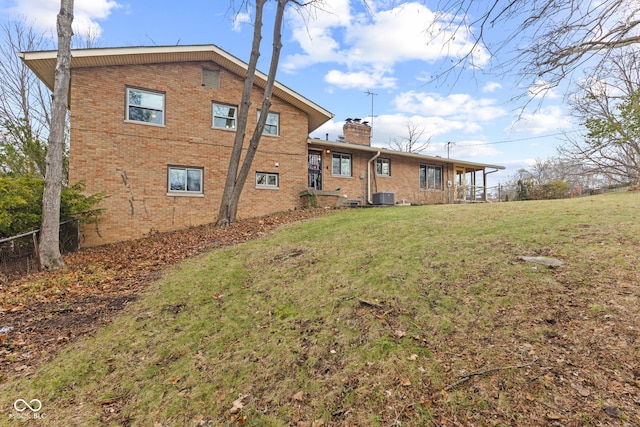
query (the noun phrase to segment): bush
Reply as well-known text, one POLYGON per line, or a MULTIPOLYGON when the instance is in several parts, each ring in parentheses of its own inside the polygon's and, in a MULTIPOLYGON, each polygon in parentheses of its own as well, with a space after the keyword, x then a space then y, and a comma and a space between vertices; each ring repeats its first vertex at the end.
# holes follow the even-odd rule
POLYGON ((536 192, 536 199, 541 199, 545 200, 552 199, 559 199, 568 197, 570 192, 570 187, 568 183, 563 181, 553 181, 546 184, 541 185, 536 192))
MULTIPOLYGON (((0 177, 0 238, 8 237, 22 233, 35 230, 40 227, 42 215, 42 198, 45 180, 28 175, 13 177, 5 175, 0 177)), ((102 193, 87 196, 83 194, 84 186, 81 182, 62 188, 60 212, 61 222, 76 218, 83 223, 90 223, 97 222, 104 209, 95 208, 96 204, 107 197, 102 193)))

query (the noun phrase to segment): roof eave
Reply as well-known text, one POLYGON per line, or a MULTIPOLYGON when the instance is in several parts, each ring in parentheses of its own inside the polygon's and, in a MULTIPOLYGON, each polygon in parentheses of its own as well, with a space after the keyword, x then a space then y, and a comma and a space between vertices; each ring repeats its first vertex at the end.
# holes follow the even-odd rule
POLYGON ((415 153, 402 152, 380 147, 368 146, 346 142, 338 142, 330 141, 314 138, 308 138, 308 145, 313 145, 317 146, 366 152, 375 153, 380 152, 384 154, 402 157, 420 159, 420 160, 446 163, 477 168, 479 169, 492 168, 499 170, 505 170, 504 166, 479 163, 455 159, 445 158, 435 156, 431 156, 415 153))
MULTIPOLYGON (((71 50, 71 68, 158 63, 204 61, 212 61, 244 78, 247 70, 248 65, 243 61, 212 44, 206 45, 137 47, 115 48, 81 49, 71 50)), ((273 94, 278 97, 305 112, 309 116, 308 127, 308 133, 312 132, 332 118, 333 114, 279 82, 275 82, 273 94)), ((34 52, 22 52, 17 54, 23 61, 49 89, 53 90, 57 57, 57 51, 38 51, 34 52)), ((267 75, 256 70, 256 85, 262 88, 266 85, 267 75)))

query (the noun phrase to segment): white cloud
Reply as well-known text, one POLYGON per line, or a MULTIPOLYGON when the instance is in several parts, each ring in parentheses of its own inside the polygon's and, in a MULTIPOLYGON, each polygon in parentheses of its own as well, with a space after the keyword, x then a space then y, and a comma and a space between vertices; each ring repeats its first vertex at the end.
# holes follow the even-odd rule
MULTIPOLYGON (((101 31, 98 21, 106 19, 114 9, 121 7, 116 1, 110 0, 76 0, 74 6, 74 33, 81 35, 88 34, 99 36, 101 31)), ((41 30, 56 32, 56 25, 57 15, 60 9, 60 0, 15 0, 14 6, 9 8, 9 11, 16 16, 25 18, 27 22, 32 23, 41 30)))
POLYGON ((299 15, 289 15, 289 21, 293 31, 293 38, 300 46, 302 53, 283 58, 282 70, 292 72, 300 68, 317 63, 332 62, 343 64, 352 72, 367 68, 390 70, 396 63, 415 60, 433 62, 446 57, 461 57, 473 49, 473 61, 476 66, 482 66, 488 62, 489 56, 485 49, 475 47, 466 28, 455 30, 457 26, 438 25, 436 14, 420 2, 407 2, 397 6, 383 10, 376 10, 375 7, 381 8, 384 4, 371 2, 370 13, 355 14, 348 0, 328 0, 324 7, 306 20, 299 15), (426 31, 432 23, 436 24, 430 32, 426 31))
POLYGON ((490 121, 508 114, 504 109, 496 106, 496 100, 487 98, 474 99, 470 94, 454 94, 444 97, 438 94, 410 91, 398 95, 393 101, 398 111, 416 113, 422 115, 431 115, 441 117, 450 117, 456 119, 474 122, 479 121, 490 121))
POLYGON ((325 81, 330 84, 338 87, 342 89, 349 89, 353 88, 358 89, 365 89, 373 87, 380 88, 394 88, 397 80, 394 78, 384 76, 384 72, 368 72, 364 71, 352 72, 344 72, 337 70, 330 70, 325 77, 325 81))
POLYGON ((252 21, 251 16, 249 12, 237 12, 239 13, 235 14, 233 18, 232 29, 235 33, 241 31, 243 24, 248 24, 252 23, 252 21))
POLYGON ((552 132, 556 132, 563 129, 567 129, 573 126, 569 116, 565 115, 561 107, 557 106, 549 106, 532 113, 523 113, 518 120, 514 121, 506 131, 518 133, 530 133, 536 135, 552 132))
POLYGON ((464 140, 456 142, 450 146, 450 158, 468 158, 483 157, 496 156, 502 153, 500 150, 484 141, 478 140, 464 140))
POLYGON ((490 82, 486 84, 485 85, 482 90, 484 94, 485 93, 491 93, 497 90, 502 88, 502 84, 501 84, 497 82, 490 82))
POLYGON ((400 139, 408 136, 408 125, 410 124, 420 130, 424 130, 423 139, 433 138, 451 131, 457 131, 464 130, 469 124, 462 121, 453 120, 449 120, 439 117, 431 117, 419 115, 389 114, 374 117, 374 139, 380 143, 386 143, 395 139, 400 139))

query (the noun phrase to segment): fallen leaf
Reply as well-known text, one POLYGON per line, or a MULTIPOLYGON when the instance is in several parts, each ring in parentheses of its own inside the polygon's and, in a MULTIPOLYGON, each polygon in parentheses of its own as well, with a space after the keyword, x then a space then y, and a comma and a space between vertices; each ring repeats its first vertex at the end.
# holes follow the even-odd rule
POLYGON ((237 414, 244 406, 243 400, 249 396, 250 395, 246 394, 244 395, 240 395, 239 398, 232 402, 232 407, 229 411, 229 413, 233 414, 237 414))
POLYGON ((558 420, 562 419, 562 417, 555 413, 551 412, 546 414, 546 417, 551 420, 558 420))
POLYGON ((394 335, 399 338, 401 338, 405 336, 406 334, 406 332, 401 330, 396 329, 395 331, 394 329, 394 335))
POLYGON ((591 391, 582 386, 582 385, 574 383, 570 383, 571 387, 579 393, 581 397, 586 397, 590 396, 591 392, 591 391))
POLYGON ((407 387, 412 385, 411 381, 407 379, 405 379, 401 381, 401 385, 407 387))
POLYGON ((304 393, 303 391, 299 391, 299 392, 293 395, 292 398, 294 400, 299 401, 303 401, 304 399, 304 393))

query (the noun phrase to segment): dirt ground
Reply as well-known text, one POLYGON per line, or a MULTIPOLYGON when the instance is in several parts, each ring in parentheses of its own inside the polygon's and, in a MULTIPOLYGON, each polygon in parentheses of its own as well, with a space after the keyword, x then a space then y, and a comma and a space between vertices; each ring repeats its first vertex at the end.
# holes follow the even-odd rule
POLYGON ((161 275, 162 269, 212 249, 235 244, 258 238, 282 225, 323 215, 327 211, 320 209, 309 209, 293 211, 240 221, 229 227, 223 228, 203 226, 177 232, 157 234, 142 239, 80 250, 65 257, 67 268, 62 271, 37 273, 24 278, 0 285, 0 382, 15 376, 28 376, 41 364, 49 360, 62 348, 80 337, 92 333, 112 321, 129 302, 134 301, 147 286, 161 275))

